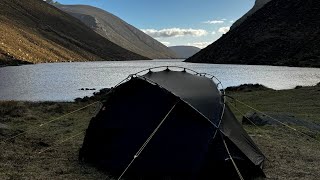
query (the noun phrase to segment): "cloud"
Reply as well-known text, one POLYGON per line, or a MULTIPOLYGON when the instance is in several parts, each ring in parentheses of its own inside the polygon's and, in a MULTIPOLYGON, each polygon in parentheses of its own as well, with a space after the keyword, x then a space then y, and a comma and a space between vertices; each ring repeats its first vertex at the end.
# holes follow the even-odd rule
POLYGON ((189 46, 194 46, 202 49, 206 47, 212 43, 213 42, 196 42, 192 43, 188 43, 189 46))
POLYGON ((211 20, 203 22, 203 23, 208 24, 220 24, 224 23, 225 20, 223 19, 221 20, 211 20))
POLYGON ((217 33, 214 31, 210 34, 215 35, 217 33))
POLYGON ((175 28, 172 28, 168 29, 163 29, 159 30, 151 29, 141 29, 143 32, 149 35, 154 38, 158 38, 175 37, 179 37, 189 35, 197 37, 202 36, 204 36, 208 34, 206 30, 200 29, 190 29, 192 28, 187 29, 175 28))
POLYGON ((233 23, 236 21, 232 20, 228 22, 233 23))
POLYGON ((219 32, 223 34, 226 34, 230 29, 230 27, 222 27, 218 29, 218 33, 219 32))

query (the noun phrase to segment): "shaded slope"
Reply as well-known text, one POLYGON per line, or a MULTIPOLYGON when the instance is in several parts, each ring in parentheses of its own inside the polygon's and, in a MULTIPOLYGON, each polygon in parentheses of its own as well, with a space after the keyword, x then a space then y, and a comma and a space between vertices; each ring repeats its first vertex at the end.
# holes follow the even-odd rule
POLYGON ((190 57, 200 51, 201 49, 197 47, 191 46, 172 46, 170 47, 169 47, 172 51, 176 53, 178 58, 185 59, 190 57))
POLYGON ((0 0, 0 49, 3 55, 0 57, 10 57, 13 59, 18 59, 34 63, 46 62, 67 61, 107 60, 118 60, 141 59, 146 59, 146 58, 131 52, 120 47, 109 41, 97 34, 78 20, 50 5, 40 0, 0 0))
POLYGON ((272 0, 256 0, 254 5, 252 9, 251 9, 244 15, 242 17, 232 24, 231 29, 233 29, 238 26, 243 22, 250 16, 255 13, 255 12, 261 8, 266 4, 272 0))
POLYGON ((316 0, 278 0, 276 1, 271 1, 262 8, 249 17, 240 25, 227 33, 218 40, 187 60, 189 62, 216 63, 231 64, 253 64, 274 65, 299 66, 320 67, 320 2, 316 0))
POLYGON ((171 58, 176 58, 176 55, 167 47, 136 28, 117 17, 110 13, 98 8, 90 6, 84 5, 57 5, 55 6, 64 11, 81 20, 85 24, 99 34, 114 43, 124 48, 141 55, 148 57, 152 59, 171 58))

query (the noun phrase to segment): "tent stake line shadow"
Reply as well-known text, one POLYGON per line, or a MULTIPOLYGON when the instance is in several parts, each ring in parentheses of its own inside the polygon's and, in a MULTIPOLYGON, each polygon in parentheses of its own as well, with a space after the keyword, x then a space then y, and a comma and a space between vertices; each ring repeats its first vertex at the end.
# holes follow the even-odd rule
POLYGON ((216 170, 214 177, 230 179, 248 179, 254 177, 265 176, 261 168, 264 162, 265 157, 239 123, 225 102, 224 91, 219 91, 218 86, 222 86, 221 82, 213 76, 205 73, 199 73, 186 68, 163 66, 144 70, 129 76, 114 87, 110 92, 109 97, 104 103, 99 113, 90 121, 79 156, 85 162, 96 165, 120 179, 124 177, 153 179, 163 177, 172 177, 172 179, 212 179, 212 169, 216 170))

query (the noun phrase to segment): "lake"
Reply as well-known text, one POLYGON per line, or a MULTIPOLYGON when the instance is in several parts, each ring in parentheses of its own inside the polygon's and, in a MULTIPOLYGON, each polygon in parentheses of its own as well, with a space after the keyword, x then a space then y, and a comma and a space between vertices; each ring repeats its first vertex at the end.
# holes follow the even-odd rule
POLYGON ((141 70, 157 66, 180 66, 192 69, 198 72, 208 73, 216 76, 222 83, 224 87, 240 85, 246 83, 259 83, 271 88, 279 90, 282 89, 290 89, 300 85, 305 86, 314 85, 320 82, 320 68, 302 68, 290 67, 268 66, 242 65, 201 64, 193 63, 185 63, 180 60, 153 60, 151 61, 114 61, 92 62, 60 63, 51 63, 31 65, 4 67, 0 69, 0 100, 17 100, 40 101, 71 101, 76 98, 92 95, 92 93, 100 89, 114 86, 129 75, 137 72, 141 70), (97 90, 87 91, 79 90, 82 88, 93 88, 97 90))

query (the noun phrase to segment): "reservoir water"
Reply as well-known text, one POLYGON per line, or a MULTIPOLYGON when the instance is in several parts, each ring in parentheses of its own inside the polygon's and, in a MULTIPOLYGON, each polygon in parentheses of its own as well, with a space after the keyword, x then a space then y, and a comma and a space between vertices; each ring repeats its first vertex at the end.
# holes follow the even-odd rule
POLYGON ((114 86, 129 75, 137 72, 141 70, 157 66, 180 66, 192 69, 201 73, 208 73, 217 77, 222 83, 224 87, 240 85, 246 83, 258 83, 277 90, 284 89, 290 89, 300 85, 305 86, 314 85, 320 82, 320 68, 301 68, 291 67, 269 66, 240 65, 205 64, 189 63, 185 63, 180 60, 153 60, 151 61, 114 61, 92 62, 66 63, 53 63, 6 67, 0 68, 0 100, 17 100, 40 101, 71 101, 78 97, 90 96, 94 92, 100 89, 114 86), (88 91, 79 90, 83 88, 97 89, 88 91))

